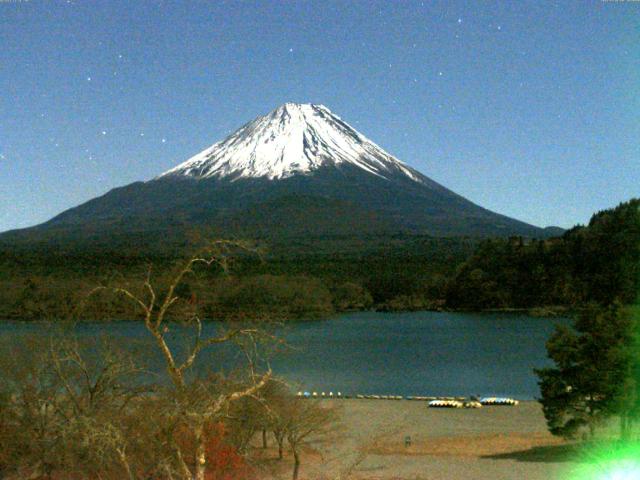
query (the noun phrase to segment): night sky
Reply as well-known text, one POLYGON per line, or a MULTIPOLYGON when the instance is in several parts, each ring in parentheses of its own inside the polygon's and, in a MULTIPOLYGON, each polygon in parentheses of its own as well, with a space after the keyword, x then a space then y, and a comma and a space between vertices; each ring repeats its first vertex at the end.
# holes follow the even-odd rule
POLYGON ((322 103, 377 144, 426 175, 484 207, 540 226, 555 225, 566 227, 587 221, 592 213, 640 194, 640 2, 587 0, 561 2, 529 1, 432 2, 310 1, 247 2, 163 1, 75 1, 0 0, 0 231, 38 224, 66 209, 133 181, 150 179, 219 140, 248 121, 286 102, 322 103))

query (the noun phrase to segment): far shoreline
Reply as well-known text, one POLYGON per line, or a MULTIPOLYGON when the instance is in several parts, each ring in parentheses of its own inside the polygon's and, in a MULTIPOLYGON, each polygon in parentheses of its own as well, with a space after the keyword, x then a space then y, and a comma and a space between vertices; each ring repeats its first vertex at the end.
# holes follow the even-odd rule
MULTIPOLYGON (((533 318, 548 319, 570 319, 578 312, 577 308, 561 306, 544 306, 530 308, 510 307, 481 309, 477 310, 471 309, 425 308, 390 309, 386 308, 354 309, 336 312, 325 315, 315 315, 307 317, 283 318, 272 318, 267 322, 279 325, 296 324, 317 321, 330 321, 343 316, 362 313, 401 314, 426 312, 447 314, 445 313, 476 315, 505 314, 522 314, 533 318)), ((144 322, 143 318, 135 318, 90 319, 74 318, 38 318, 34 319, 16 318, 0 318, 0 323, 5 323, 62 324, 106 324, 122 322, 144 322)), ((228 323, 239 322, 242 320, 231 318, 224 318, 208 317, 201 320, 205 323, 228 323)), ((178 323, 182 320, 169 318, 169 322, 178 323)))

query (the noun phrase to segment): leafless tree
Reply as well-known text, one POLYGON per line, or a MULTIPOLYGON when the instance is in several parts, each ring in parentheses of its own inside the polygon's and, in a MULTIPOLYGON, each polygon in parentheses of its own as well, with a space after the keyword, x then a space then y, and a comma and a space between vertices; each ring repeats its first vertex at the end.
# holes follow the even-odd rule
POLYGON ((324 406, 313 400, 306 400, 293 398, 289 405, 289 410, 287 414, 288 420, 286 428, 286 437, 294 458, 293 480, 297 480, 301 461, 300 455, 302 446, 307 443, 329 432, 334 424, 336 419, 336 413, 335 409, 324 406))
MULTIPOLYGON (((283 459, 284 453, 284 444, 286 437, 287 427, 289 422, 290 404, 293 399, 292 395, 284 381, 273 378, 267 384, 260 393, 260 409, 257 418, 264 432, 269 431, 274 435, 278 449, 278 459, 283 459)), ((266 435, 263 434, 263 447, 266 448, 266 435)))
POLYGON ((213 393, 207 386, 197 385, 188 385, 184 375, 194 364, 201 353, 209 347, 226 343, 242 337, 253 343, 261 334, 261 330, 254 328, 232 328, 217 335, 204 338, 202 334, 202 322, 196 309, 192 310, 185 322, 194 328, 193 342, 182 359, 179 360, 167 341, 166 334, 168 330, 168 315, 181 299, 175 292, 188 275, 194 275, 194 269, 198 266, 210 267, 215 264, 225 272, 228 267, 230 258, 239 251, 253 251, 252 247, 245 242, 222 240, 212 241, 199 255, 193 256, 182 265, 170 280, 165 294, 160 294, 158 288, 152 283, 150 270, 143 285, 143 293, 139 294, 132 289, 123 287, 100 287, 94 291, 108 289, 131 300, 142 310, 144 317, 144 324, 163 356, 166 370, 175 390, 178 407, 175 414, 185 420, 194 436, 195 448, 193 462, 186 458, 185 452, 174 442, 175 456, 179 467, 175 477, 185 479, 204 480, 207 466, 206 448, 207 440, 207 426, 221 417, 234 401, 256 394, 267 383, 271 376, 270 368, 263 372, 258 372, 255 363, 250 363, 248 381, 234 389, 222 388, 213 393))
POLYGON ((138 430, 140 404, 145 386, 140 382, 136 387, 132 381, 141 371, 126 353, 100 339, 80 341, 61 335, 48 338, 31 338, 15 343, 10 349, 4 348, 0 368, 3 381, 0 396, 2 400, 0 420, 0 449, 4 456, 4 468, 19 478, 49 478, 53 475, 77 478, 103 478, 107 475, 133 480, 135 477, 129 452, 134 450, 138 430), (130 406, 131 402, 138 402, 137 409, 130 406))
POLYGON ((0 355, 2 378, 2 396, 4 400, 2 408, 3 428, 0 448, 3 452, 5 467, 9 472, 18 472, 22 470, 37 474, 43 477, 49 476, 56 468, 58 460, 57 449, 58 445, 57 438, 60 425, 56 413, 56 393, 59 387, 59 382, 49 367, 46 358, 46 343, 40 339, 29 338, 24 340, 28 348, 21 348, 17 345, 3 345, 4 355, 0 355))
POLYGON ((293 479, 297 480, 301 462, 302 447, 306 444, 317 441, 326 436, 335 429, 338 417, 336 408, 310 399, 302 399, 293 395, 284 382, 272 379, 265 388, 262 393, 263 406, 266 423, 274 436, 278 447, 278 458, 283 459, 285 439, 289 446, 294 460, 293 479))
POLYGON ((6 471, 10 478, 111 479, 141 480, 150 478, 184 480, 204 480, 221 430, 238 450, 245 450, 257 429, 266 429, 272 416, 265 413, 272 400, 265 397, 263 390, 274 382, 267 362, 261 361, 265 343, 280 344, 276 338, 255 325, 234 325, 216 328, 213 335, 205 335, 197 304, 178 293, 190 275, 195 275, 197 269, 216 265, 225 271, 232 255, 249 247, 241 242, 215 241, 201 254, 186 260, 165 282, 153 280, 150 271, 140 285, 101 286, 93 291, 111 292, 139 307, 152 345, 160 352, 166 372, 165 381, 146 370, 132 352, 101 339, 79 339, 67 332, 60 332, 23 342, 21 348, 9 345, 0 358, 0 476, 6 471), (214 347, 232 342, 244 358, 245 370, 224 374, 214 347), (182 332, 191 332, 186 350, 176 349, 169 333, 179 317, 182 332), (209 376, 195 376, 194 365, 206 358, 211 363, 209 376))

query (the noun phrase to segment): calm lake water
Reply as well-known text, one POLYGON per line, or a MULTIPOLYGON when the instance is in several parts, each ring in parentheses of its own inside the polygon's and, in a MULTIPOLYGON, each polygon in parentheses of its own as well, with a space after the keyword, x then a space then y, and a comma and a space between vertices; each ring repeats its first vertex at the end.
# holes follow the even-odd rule
MULTIPOLYGON (((292 348, 270 361, 275 373, 286 378, 299 390, 372 394, 419 395, 507 395, 522 399, 534 399, 539 393, 533 369, 549 365, 544 345, 557 323, 567 321, 536 318, 518 314, 474 314, 423 312, 399 313, 366 312, 349 314, 330 319, 291 324, 281 332, 292 348)), ((143 325, 137 322, 116 322, 109 324, 80 324, 74 328, 79 337, 105 334, 125 344, 148 338, 143 325)), ((5 340, 22 333, 45 333, 49 327, 36 323, 0 322, 0 334, 5 340)), ((216 326, 210 323, 205 330, 215 330, 216 326)), ((232 352, 225 350, 225 355, 229 358, 232 352)))

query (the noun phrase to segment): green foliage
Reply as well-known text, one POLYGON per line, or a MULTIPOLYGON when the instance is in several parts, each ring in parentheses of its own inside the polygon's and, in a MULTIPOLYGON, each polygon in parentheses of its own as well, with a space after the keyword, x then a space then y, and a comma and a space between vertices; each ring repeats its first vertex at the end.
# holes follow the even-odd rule
MULTIPOLYGON (((472 251, 477 243, 468 239, 435 239, 430 236, 397 236, 323 237, 292 240, 274 240, 263 259, 249 255, 239 255, 230 266, 230 277, 224 277, 218 268, 201 271, 178 286, 177 291, 182 307, 197 303, 207 319, 222 319, 272 316, 283 320, 313 318, 339 312, 374 308, 413 309, 442 304, 446 279, 472 251)), ((175 266, 184 257, 172 256, 170 252, 145 254, 114 252, 99 249, 51 253, 34 249, 0 251, 0 319, 16 319, 27 320, 50 319, 112 320, 141 318, 141 311, 121 297, 104 291, 96 293, 88 300, 87 295, 98 285, 139 285, 146 276, 150 264, 154 265, 154 277, 166 282, 175 266)))
MULTIPOLYGON (((594 215, 588 226, 574 228, 558 238, 537 241, 519 238, 480 241, 466 238, 435 238, 423 235, 372 235, 265 238, 258 242, 268 248, 262 260, 250 255, 239 256, 230 267, 232 278, 222 278, 219 271, 203 274, 180 285, 177 290, 182 301, 197 302, 209 318, 220 318, 274 315, 283 319, 315 317, 344 311, 374 308, 384 310, 447 309, 534 309, 538 312, 579 307, 593 301, 606 305, 616 300, 628 305, 640 287, 640 200, 635 199, 594 215)), ((139 318, 140 312, 122 299, 101 294, 86 302, 86 295, 97 285, 118 282, 136 284, 147 275, 148 264, 153 264, 155 273, 166 276, 189 248, 173 251, 159 249, 142 254, 131 247, 121 251, 106 250, 102 245, 94 250, 58 249, 51 253, 48 245, 0 250, 0 318, 33 319, 74 318, 107 320, 139 318)))
POLYGON ((548 356, 555 362, 555 367, 535 370, 540 380, 541 402, 550 433, 572 439, 587 428, 592 436, 595 428, 608 418, 615 415, 633 419, 638 410, 640 399, 637 395, 637 375, 640 364, 639 353, 636 348, 640 324, 632 309, 616 304, 606 307, 593 304, 583 310, 576 319, 572 328, 560 325, 547 343, 548 356))
POLYGON ((480 245, 476 252, 460 266, 455 276, 447 287, 446 298, 448 307, 467 309, 512 308, 528 308, 559 305, 577 307, 588 302, 596 302, 602 305, 608 305, 616 301, 628 304, 633 302, 640 287, 640 199, 635 199, 608 210, 602 211, 593 216, 588 226, 574 228, 557 239, 526 241, 520 238, 489 240, 480 245))
POLYGON ((246 278, 233 278, 224 280, 217 283, 214 297, 204 310, 205 316, 212 318, 258 318, 285 319, 324 316, 333 312, 330 291, 317 279, 299 276, 285 276, 259 275, 246 278))
POLYGON ((346 282, 334 288, 332 294, 332 301, 336 311, 365 310, 371 308, 373 304, 373 299, 370 293, 361 285, 351 282, 346 282))

